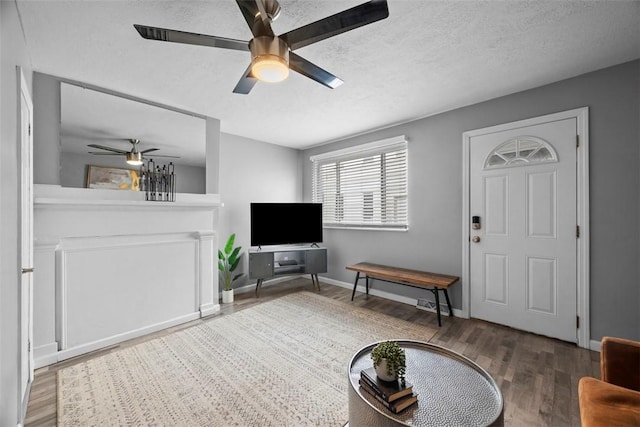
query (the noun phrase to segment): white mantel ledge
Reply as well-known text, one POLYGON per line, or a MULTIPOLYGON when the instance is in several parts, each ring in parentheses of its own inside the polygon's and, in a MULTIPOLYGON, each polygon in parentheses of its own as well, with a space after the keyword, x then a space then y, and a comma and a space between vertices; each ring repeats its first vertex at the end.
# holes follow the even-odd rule
POLYGON ((130 206, 154 208, 159 206, 168 207, 198 207, 209 208, 221 206, 220 194, 206 194, 176 193, 176 202, 145 201, 145 192, 117 190, 63 187, 59 185, 34 184, 34 205, 100 206, 130 206))

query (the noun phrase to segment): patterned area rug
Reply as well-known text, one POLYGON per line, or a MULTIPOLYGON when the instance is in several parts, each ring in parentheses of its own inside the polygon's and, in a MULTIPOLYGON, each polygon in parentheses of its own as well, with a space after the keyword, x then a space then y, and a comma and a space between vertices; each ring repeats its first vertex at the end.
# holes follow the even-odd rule
POLYGON ((309 292, 298 292, 227 315, 222 315, 199 325, 189 328, 62 369, 58 374, 58 424, 64 426, 108 425, 205 426, 343 426, 348 419, 347 372, 348 363, 355 352, 367 344, 383 339, 402 338, 428 341, 436 332, 435 328, 417 325, 309 292))

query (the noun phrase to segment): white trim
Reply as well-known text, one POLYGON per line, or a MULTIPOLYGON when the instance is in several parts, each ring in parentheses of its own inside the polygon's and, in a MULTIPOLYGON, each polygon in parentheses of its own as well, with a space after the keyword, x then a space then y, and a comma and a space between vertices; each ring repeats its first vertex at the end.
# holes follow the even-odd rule
POLYGON ((145 201, 145 192, 133 191, 116 191, 108 189, 94 189, 63 187, 59 185, 39 184, 34 184, 34 207, 53 206, 74 206, 95 207, 102 210, 105 206, 124 207, 129 206, 138 208, 145 207, 156 209, 160 207, 171 208, 208 208, 221 206, 220 194, 204 194, 176 193, 176 202, 145 201))
POLYGON ((200 314, 198 311, 171 319, 116 335, 110 336, 106 338, 83 344, 70 348, 58 351, 57 354, 58 361, 60 361, 106 347, 111 345, 120 343, 130 339, 139 337, 145 335, 190 321, 200 318, 200 314))
POLYGON ((378 231, 401 232, 407 232, 409 229, 409 224, 407 223, 406 225, 401 227, 395 228, 391 228, 386 226, 380 227, 369 227, 365 226, 361 227, 352 225, 339 226, 329 225, 324 225, 323 228, 326 229, 352 230, 365 231, 378 231))
POLYGON ((589 179, 589 111, 588 106, 580 109, 571 110, 577 119, 577 127, 576 131, 579 139, 579 147, 577 151, 577 202, 577 221, 580 228, 580 237, 577 241, 577 312, 581 319, 578 331, 578 345, 586 348, 591 337, 590 332, 590 233, 589 190, 590 186, 589 179))
POLYGON ((55 363, 58 361, 56 354, 58 350, 58 345, 57 341, 52 343, 47 344, 34 348, 35 362, 35 369, 55 363))
POLYGON ((407 141, 404 135, 394 137, 369 143, 362 144, 351 147, 310 156, 310 161, 317 161, 356 154, 360 154, 378 150, 396 145, 401 146, 406 145, 407 141))
POLYGON ((324 212, 323 227, 348 228, 366 228, 370 229, 381 228, 407 230, 409 221, 408 151, 406 137, 400 136, 316 155, 309 157, 313 164, 312 183, 312 201, 325 203, 324 212), (378 201, 374 203, 374 195, 378 201))
POLYGON ((218 283, 217 266, 214 261, 213 265, 215 272, 211 271, 211 264, 207 262, 209 257, 216 258, 215 250, 218 243, 217 236, 217 232, 209 230, 194 232, 195 237, 198 241, 196 258, 198 261, 199 267, 196 272, 197 276, 196 283, 198 283, 198 290, 195 295, 196 297, 196 307, 200 307, 201 317, 208 316, 217 312, 220 310, 219 300, 215 298, 217 295, 218 283))
POLYGON ((589 343, 589 349, 593 351, 600 352, 601 352, 601 341, 597 340, 591 340, 589 343))
POLYGON ((216 313, 220 311, 221 307, 220 308, 220 304, 208 303, 206 304, 202 304, 200 307, 200 317, 204 317, 209 316, 216 313))
POLYGON ((55 306, 55 338, 58 343, 60 349, 67 348, 67 338, 68 334, 67 329, 68 322, 67 315, 67 270, 68 272, 66 251, 61 248, 57 248, 55 252, 55 299, 56 297, 55 306))
POLYGON ((470 193, 470 161, 469 154, 471 137, 480 135, 499 132, 515 128, 574 118, 576 119, 576 132, 578 136, 580 145, 577 151, 577 170, 576 174, 577 186, 577 222, 580 227, 580 237, 576 241, 577 281, 577 314, 580 318, 580 327, 577 331, 577 345, 583 348, 593 347, 590 341, 590 279, 589 252, 590 245, 589 214, 589 144, 588 121, 589 107, 583 107, 575 109, 485 128, 468 131, 463 133, 463 161, 462 240, 462 310, 461 317, 470 318, 470 288, 469 284, 470 268, 470 237, 468 233, 468 222, 471 214, 469 201, 470 193))
MULTIPOLYGON (((18 126, 16 144, 21 171, 18 177, 20 183, 18 203, 22 214, 26 201, 27 209, 31 212, 26 222, 24 215, 18 224, 18 235, 20 242, 18 248, 20 263, 24 262, 24 248, 22 248, 26 230, 28 250, 30 254, 26 261, 32 265, 20 265, 16 267, 33 267, 35 256, 33 246, 34 227, 33 198, 33 99, 25 75, 23 67, 17 65, 16 70, 16 77, 19 82, 17 89, 17 120, 18 126), (25 118, 23 114, 23 105, 28 109, 27 120, 29 129, 25 139, 25 118), (24 171, 28 172, 26 180, 24 171)), ((17 331, 19 331, 18 347, 19 359, 17 366, 18 390, 18 402, 19 408, 18 421, 21 425, 25 419, 32 385, 34 380, 33 333, 33 312, 34 308, 33 291, 33 274, 24 277, 18 270, 17 282, 20 286, 17 331), (28 371, 24 393, 22 393, 23 381, 22 370, 25 364, 28 371), (25 318, 27 325, 26 337, 23 337, 22 325, 25 318), (24 312, 22 303, 26 293, 27 304, 26 313, 24 312), (29 350, 24 354, 23 340, 26 338, 29 350)))

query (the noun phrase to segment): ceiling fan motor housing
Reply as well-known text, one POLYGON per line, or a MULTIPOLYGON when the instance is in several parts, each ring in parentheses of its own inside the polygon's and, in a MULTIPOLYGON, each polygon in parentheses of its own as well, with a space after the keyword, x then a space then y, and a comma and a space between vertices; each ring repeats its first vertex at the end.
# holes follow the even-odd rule
POLYGON ((289 71, 289 50, 288 46, 283 40, 276 36, 259 36, 253 38, 249 43, 252 59, 251 74, 260 80, 270 82, 276 82, 281 81, 287 78, 289 71))
POLYGON ((143 162, 143 158, 142 153, 139 152, 134 149, 132 151, 126 154, 126 161, 128 164, 135 165, 141 165, 143 162))

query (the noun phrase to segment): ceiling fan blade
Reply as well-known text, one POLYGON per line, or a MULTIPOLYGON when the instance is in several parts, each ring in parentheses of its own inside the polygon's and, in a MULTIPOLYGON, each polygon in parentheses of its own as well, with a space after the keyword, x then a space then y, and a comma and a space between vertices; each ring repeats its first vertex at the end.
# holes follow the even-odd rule
POLYGON ((344 83, 341 79, 301 57, 293 52, 289 52, 289 68, 307 77, 312 79, 321 84, 332 89, 336 88, 344 83))
POLYGON ((288 44, 291 50, 297 49, 322 40, 357 28, 389 17, 388 5, 386 0, 372 0, 368 2, 304 26, 293 30, 279 36, 282 39, 288 44))
POLYGON ((135 28, 142 37, 146 39, 171 42, 229 49, 245 51, 249 51, 249 42, 240 40, 201 34, 180 31, 162 28, 146 26, 134 24, 135 28))
POLYGON ((105 146, 100 145, 96 144, 88 144, 88 147, 96 148, 105 150, 120 154, 125 154, 129 152, 124 150, 123 150, 105 146))
POLYGON ((147 149, 143 151, 141 151, 139 152, 143 154, 155 151, 157 151, 160 149, 156 148, 149 148, 151 149, 147 149))
POLYGON ((113 153, 95 152, 88 152, 89 154, 98 155, 104 155, 115 156, 119 156, 123 154, 121 153, 113 153))
POLYGON ((252 76, 251 75, 251 64, 250 64, 241 78, 238 82, 233 91, 233 93, 242 94, 248 94, 252 89, 257 82, 259 80, 252 76))
POLYGON ((150 157, 154 158, 158 157, 167 158, 180 158, 180 156, 163 155, 154 155, 150 157))
POLYGON ((236 0, 237 3, 254 37, 265 35, 273 36, 274 34, 262 0, 236 0), (261 18, 257 19, 258 15, 261 18))

